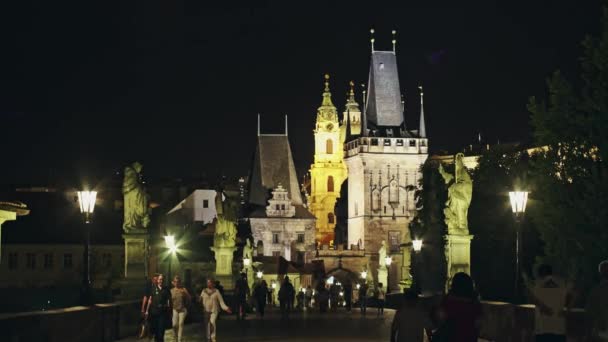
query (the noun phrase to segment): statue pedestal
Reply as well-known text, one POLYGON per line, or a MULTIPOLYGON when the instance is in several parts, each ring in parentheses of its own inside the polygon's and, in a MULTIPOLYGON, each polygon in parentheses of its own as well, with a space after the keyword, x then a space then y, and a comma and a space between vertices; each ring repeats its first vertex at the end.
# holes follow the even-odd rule
POLYGON ((450 234, 445 237, 445 251, 447 267, 447 277, 446 288, 453 277, 457 272, 464 272, 470 275, 470 245, 474 235, 462 234, 450 234))
POLYGON ((222 284, 226 289, 233 288, 234 283, 232 271, 233 254, 237 249, 237 247, 209 247, 215 253, 216 265, 216 269, 215 276, 222 284))
POLYGON ((380 266, 378 269, 378 275, 377 284, 382 283, 385 290, 387 289, 388 283, 388 270, 386 266, 380 266))
POLYGON ((149 247, 149 233, 147 229, 132 229, 123 235, 125 250, 124 279, 119 281, 120 291, 119 298, 123 299, 132 298, 137 298, 141 297, 143 289, 148 281, 148 261, 149 257, 148 253, 149 247))

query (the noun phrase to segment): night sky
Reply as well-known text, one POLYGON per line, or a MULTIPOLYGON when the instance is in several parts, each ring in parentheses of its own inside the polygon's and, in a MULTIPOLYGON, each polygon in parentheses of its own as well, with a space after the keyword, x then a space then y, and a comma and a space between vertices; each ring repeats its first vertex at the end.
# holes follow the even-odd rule
POLYGON ((250 1, 240 7, 234 2, 184 1, 33 1, 4 1, 0 7, 0 27, 3 33, 0 72, 0 145, 2 149, 0 184, 51 184, 84 175, 95 180, 122 169, 125 163, 140 159, 149 178, 190 177, 206 174, 247 175, 254 148, 257 112, 262 114, 262 132, 283 132, 283 115, 289 115, 290 140, 299 172, 307 170, 313 157, 313 129, 316 111, 321 101, 323 73, 330 73, 333 101, 342 112, 348 81, 367 82, 370 52, 369 28, 376 29, 376 49, 390 50, 391 29, 397 29, 397 49, 401 86, 406 95, 406 125, 413 130, 418 126, 419 100, 417 84, 425 86, 425 110, 431 150, 457 150, 476 140, 479 131, 488 143, 530 140, 528 96, 544 94, 546 76, 559 67, 569 78, 575 75, 584 34, 599 32, 601 1, 535 1, 524 4, 502 1, 455 1, 448 7, 429 2, 335 2, 250 1))

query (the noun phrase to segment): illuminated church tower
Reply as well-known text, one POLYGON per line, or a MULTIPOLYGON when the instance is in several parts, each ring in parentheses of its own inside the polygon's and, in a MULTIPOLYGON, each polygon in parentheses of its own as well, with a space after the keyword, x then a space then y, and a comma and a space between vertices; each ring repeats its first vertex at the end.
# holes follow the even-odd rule
POLYGON ((325 88, 321 105, 317 111, 316 123, 314 131, 315 143, 315 149, 314 162, 311 166, 310 171, 311 192, 309 198, 309 211, 317 218, 316 225, 316 240, 322 244, 330 244, 334 239, 334 230, 336 223, 334 208, 337 199, 340 195, 340 188, 347 175, 346 167, 343 161, 343 146, 344 138, 341 133, 341 129, 336 108, 332 101, 329 86, 329 75, 325 75, 325 88))
POLYGON ((367 94, 361 120, 361 129, 358 135, 352 131, 347 135, 344 151, 344 160, 348 168, 348 243, 363 248, 371 260, 372 273, 375 279, 379 262, 378 254, 382 241, 386 241, 387 252, 395 254, 392 267, 399 277, 391 277, 392 288, 398 280, 401 286, 406 287, 411 283, 409 253, 400 253, 400 244, 407 244, 411 242, 408 226, 415 214, 416 208, 414 193, 418 187, 421 176, 420 168, 425 162, 428 156, 428 143, 424 121, 424 115, 421 108, 419 128, 415 130, 408 129, 404 120, 404 112, 399 81, 394 39, 392 51, 374 51, 372 38, 372 47, 367 94))

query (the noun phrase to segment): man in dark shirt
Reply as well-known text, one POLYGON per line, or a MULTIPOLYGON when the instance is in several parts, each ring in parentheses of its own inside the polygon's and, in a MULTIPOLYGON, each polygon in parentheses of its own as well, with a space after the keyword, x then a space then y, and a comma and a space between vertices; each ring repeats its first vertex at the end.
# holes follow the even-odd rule
POLYGON ((170 298, 171 298, 169 290, 163 286, 163 274, 157 274, 155 284, 152 288, 149 296, 146 314, 150 319, 150 324, 151 332, 154 336, 156 342, 163 342, 166 328, 165 325, 165 317, 168 313, 168 309, 170 308, 170 298))
POLYGON ((241 273, 241 277, 236 281, 235 288, 236 306, 237 319, 245 319, 246 315, 247 303, 247 299, 250 294, 250 290, 245 273, 241 273))

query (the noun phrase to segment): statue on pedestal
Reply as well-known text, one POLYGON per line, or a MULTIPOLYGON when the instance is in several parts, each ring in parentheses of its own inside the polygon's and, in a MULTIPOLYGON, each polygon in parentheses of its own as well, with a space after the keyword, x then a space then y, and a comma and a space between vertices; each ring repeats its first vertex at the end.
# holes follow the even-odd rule
POLYGON ((244 247, 243 248, 243 259, 248 259, 252 260, 253 248, 251 244, 250 239, 246 239, 246 243, 244 247))
POLYGON ((472 181, 463 162, 464 155, 461 152, 455 155, 455 170, 454 175, 448 174, 440 163, 439 167, 439 171, 448 187, 448 197, 444 211, 446 224, 448 229, 448 234, 468 235, 468 219, 467 215, 472 197, 472 181))
POLYGON ((138 162, 136 162, 126 167, 125 166, 122 192, 124 197, 124 215, 123 230, 127 233, 134 229, 145 229, 150 225, 149 198, 146 193, 145 188, 141 179, 141 173, 143 165, 138 162))
POLYGON ((233 207, 227 199, 223 202, 223 195, 221 191, 218 191, 215 199, 217 215, 214 237, 214 247, 235 247, 236 243, 236 213, 233 207))
POLYGON ((386 256, 387 258, 386 244, 385 240, 382 240, 381 244, 381 248, 380 248, 378 253, 379 255, 379 266, 382 268, 386 268, 386 256))

